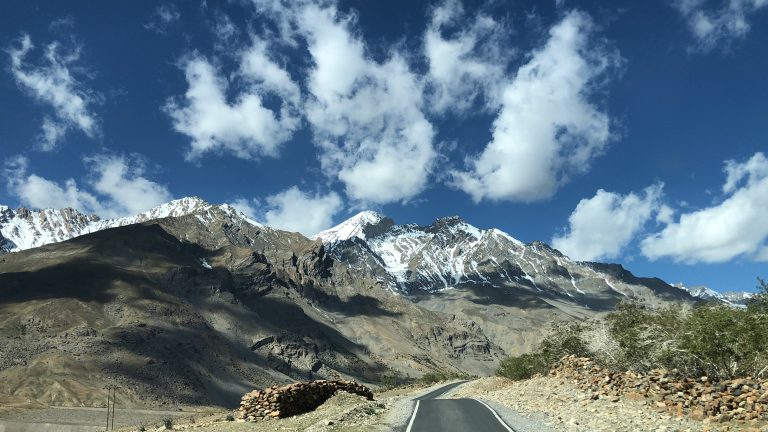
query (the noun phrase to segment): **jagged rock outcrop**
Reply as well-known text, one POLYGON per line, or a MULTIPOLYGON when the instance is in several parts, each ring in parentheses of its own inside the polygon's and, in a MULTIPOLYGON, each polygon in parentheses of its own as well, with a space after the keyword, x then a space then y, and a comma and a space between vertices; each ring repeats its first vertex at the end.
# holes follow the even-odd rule
POLYGON ((329 381, 321 380, 304 383, 297 383, 280 387, 274 386, 261 390, 255 390, 244 395, 237 411, 237 418, 246 421, 254 421, 264 419, 289 417, 311 411, 319 406, 339 391, 343 391, 359 395, 373 401, 373 394, 368 388, 353 381, 329 381))

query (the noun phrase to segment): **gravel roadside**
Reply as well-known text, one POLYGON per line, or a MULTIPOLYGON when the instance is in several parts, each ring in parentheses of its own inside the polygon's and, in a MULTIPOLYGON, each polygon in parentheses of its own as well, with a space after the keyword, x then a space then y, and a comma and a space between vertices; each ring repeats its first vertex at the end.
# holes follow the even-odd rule
POLYGON ((726 431, 760 431, 754 425, 731 422, 724 424, 707 423, 680 417, 673 417, 664 412, 657 411, 641 401, 624 398, 609 398, 594 400, 569 382, 558 378, 546 376, 522 381, 513 381, 497 377, 481 378, 458 387, 447 396, 454 398, 475 397, 487 402, 517 431, 523 432, 534 431, 614 432, 655 431, 661 432, 726 431))

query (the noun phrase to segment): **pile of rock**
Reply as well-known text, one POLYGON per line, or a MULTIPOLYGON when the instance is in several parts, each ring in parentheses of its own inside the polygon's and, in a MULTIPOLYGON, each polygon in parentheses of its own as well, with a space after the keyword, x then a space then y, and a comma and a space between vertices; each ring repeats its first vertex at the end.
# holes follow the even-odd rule
POLYGON ((263 390, 255 390, 244 395, 237 413, 239 419, 247 421, 274 418, 284 418, 312 411, 331 397, 338 391, 343 391, 363 396, 373 401, 373 394, 368 388, 353 381, 333 381, 319 380, 305 383, 296 383, 280 387, 273 386, 263 390))
POLYGON ((558 366, 550 371, 550 375, 569 379, 582 390, 590 393, 593 399, 608 398, 617 401, 620 395, 631 399, 644 400, 653 405, 679 416, 687 415, 696 420, 722 421, 737 420, 768 420, 768 381, 749 378, 711 382, 707 377, 679 379, 674 378, 667 370, 657 369, 645 374, 629 372, 615 372, 599 366, 590 359, 571 356, 563 358, 558 366))

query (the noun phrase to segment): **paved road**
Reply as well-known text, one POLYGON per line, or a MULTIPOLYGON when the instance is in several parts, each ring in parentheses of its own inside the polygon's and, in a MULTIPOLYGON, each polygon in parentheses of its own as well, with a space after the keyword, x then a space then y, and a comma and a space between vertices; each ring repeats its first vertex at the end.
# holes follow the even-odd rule
POLYGON ((463 383, 459 382, 444 386, 417 399, 417 403, 408 426, 405 432, 467 432, 471 431, 486 432, 515 432, 505 424, 490 407, 475 399, 436 399, 441 395, 463 383))

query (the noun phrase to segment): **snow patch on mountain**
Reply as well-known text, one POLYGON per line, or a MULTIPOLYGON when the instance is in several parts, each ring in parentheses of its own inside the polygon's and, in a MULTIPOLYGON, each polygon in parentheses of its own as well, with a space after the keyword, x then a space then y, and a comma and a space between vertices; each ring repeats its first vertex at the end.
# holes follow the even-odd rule
POLYGON ((243 213, 228 205, 212 205, 198 197, 186 197, 165 203, 149 210, 133 216, 104 220, 100 220, 96 215, 85 215, 72 208, 58 209, 30 210, 23 208, 13 210, 6 206, 0 206, 0 253, 19 251, 67 240, 82 235, 107 229, 130 225, 170 217, 178 217, 194 214, 203 222, 212 220, 211 210, 217 208, 236 220, 240 219, 262 229, 264 226, 246 217, 243 213))
POLYGON ((313 235, 310 239, 319 239, 325 244, 331 244, 354 238, 366 239, 365 228, 370 225, 375 225, 381 222, 385 217, 373 211, 363 211, 336 226, 313 235))
POLYGON ((671 285, 687 292, 694 297, 703 300, 713 300, 720 301, 726 304, 739 307, 744 307, 746 304, 754 295, 753 293, 745 292, 733 292, 721 293, 704 286, 697 286, 687 287, 682 282, 671 285))

